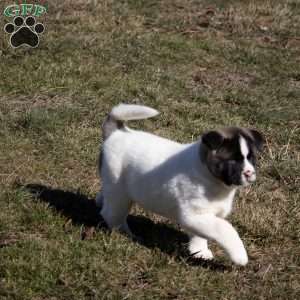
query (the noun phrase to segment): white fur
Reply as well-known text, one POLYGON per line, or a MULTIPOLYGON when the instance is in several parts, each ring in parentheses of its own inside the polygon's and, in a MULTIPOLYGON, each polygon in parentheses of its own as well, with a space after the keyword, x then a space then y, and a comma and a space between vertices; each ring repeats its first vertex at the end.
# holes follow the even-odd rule
MULTIPOLYGON (((223 219, 231 212, 236 187, 227 187, 214 177, 200 159, 199 152, 200 142, 188 144, 182 144, 148 133, 124 128, 113 132, 103 144, 103 161, 101 171, 103 185, 102 196, 97 196, 99 205, 103 201, 101 214, 110 228, 118 228, 130 233, 126 220, 132 202, 136 202, 145 209, 166 217, 180 224, 189 234, 191 238, 189 248, 190 252, 196 256, 211 260, 213 256, 207 245, 207 239, 214 240, 220 244, 229 255, 233 262, 239 265, 246 265, 248 261, 246 250, 238 234, 229 222, 223 219)), ((136 109, 130 112, 132 107, 122 105, 121 113, 117 107, 112 110, 119 120, 128 119, 132 116, 137 116, 136 109)), ((146 107, 140 110, 146 111, 146 107)))
POLYGON ((191 236, 191 238, 189 244, 189 250, 192 255, 197 258, 201 258, 207 260, 211 260, 213 257, 212 251, 208 248, 207 241, 206 239, 196 236, 191 236))
POLYGON ((156 110, 149 107, 138 105, 119 104, 118 106, 113 107, 113 108, 110 114, 114 119, 119 120, 125 121, 143 119, 153 117, 159 114, 160 113, 156 110))

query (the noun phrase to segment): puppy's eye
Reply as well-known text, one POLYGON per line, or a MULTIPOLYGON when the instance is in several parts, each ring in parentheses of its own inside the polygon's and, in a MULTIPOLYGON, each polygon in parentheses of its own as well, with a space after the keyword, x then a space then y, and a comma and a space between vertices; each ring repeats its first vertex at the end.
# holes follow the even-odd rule
POLYGON ((248 152, 247 159, 248 160, 254 165, 256 162, 256 158, 254 154, 252 153, 254 152, 250 152, 249 154, 248 152))
POLYGON ((228 163, 228 164, 232 165, 237 163, 237 161, 232 159, 231 159, 227 161, 228 163))
POLYGON ((234 155, 230 157, 229 157, 227 161, 227 162, 231 164, 235 164, 243 162, 244 158, 242 155, 234 155))

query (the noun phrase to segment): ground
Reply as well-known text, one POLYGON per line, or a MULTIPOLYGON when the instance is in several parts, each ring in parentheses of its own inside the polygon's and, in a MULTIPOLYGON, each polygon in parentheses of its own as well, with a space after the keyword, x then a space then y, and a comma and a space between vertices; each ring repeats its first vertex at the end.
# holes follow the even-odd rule
MULTIPOLYGON (((298 0, 276 1, 235 1, 205 0, 201 1, 143 0, 117 1, 53 0, 48 2, 48 14, 38 20, 44 23, 46 30, 40 37, 40 46, 35 49, 26 48, 12 49, 9 45, 9 35, 3 31, 0 37, 0 299, 185 299, 300 299, 300 293, 300 145, 300 4, 298 0), (229 218, 245 243, 250 261, 246 267, 234 267, 220 248, 212 242, 215 260, 208 263, 191 259, 186 250, 187 237, 177 225, 135 207, 129 219, 130 227, 141 239, 134 241, 116 232, 109 233, 101 222, 93 199, 100 187, 96 166, 101 139, 101 124, 106 113, 118 102, 141 103, 155 108, 162 113, 154 119, 131 123, 132 127, 139 128, 182 142, 189 142, 197 139, 204 131, 222 126, 235 125, 255 128, 264 133, 267 142, 259 161, 257 183, 239 192, 235 201, 233 214, 229 218)), ((12 18, 1 17, 0 30, 12 18)), ((5 0, 0 3, 1 12, 11 2, 5 0)))

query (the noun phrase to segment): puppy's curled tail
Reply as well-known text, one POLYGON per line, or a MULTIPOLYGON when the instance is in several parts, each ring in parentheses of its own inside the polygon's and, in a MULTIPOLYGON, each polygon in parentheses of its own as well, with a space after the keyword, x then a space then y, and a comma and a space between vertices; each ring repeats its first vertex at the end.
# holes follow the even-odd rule
POLYGON ((125 121, 143 119, 153 117, 159 114, 160 113, 156 110, 152 108, 146 106, 129 104, 120 104, 116 106, 115 106, 110 113, 110 116, 114 118, 116 120, 125 121))
POLYGON ((108 138, 115 130, 120 129, 124 127, 124 121, 144 119, 150 118, 155 116, 160 113, 156 110, 147 106, 128 104, 119 104, 113 108, 104 122, 102 126, 104 140, 108 138))

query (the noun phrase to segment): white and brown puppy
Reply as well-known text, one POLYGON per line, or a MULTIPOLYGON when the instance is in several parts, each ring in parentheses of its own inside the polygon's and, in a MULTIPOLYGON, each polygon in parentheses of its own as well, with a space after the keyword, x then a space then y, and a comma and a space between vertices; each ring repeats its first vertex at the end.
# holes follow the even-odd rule
POLYGON ((205 133, 199 141, 188 144, 182 144, 145 132, 130 129, 124 125, 124 121, 149 118, 159 114, 156 110, 145 106, 121 104, 113 108, 103 125, 104 142, 100 156, 100 163, 99 168, 102 179, 102 191, 97 196, 97 205, 102 206, 101 214, 107 224, 111 228, 117 228, 131 234, 126 220, 132 203, 137 203, 145 209, 166 217, 180 224, 190 236, 189 251, 197 257, 210 260, 213 256, 207 245, 207 240, 215 240, 227 252, 234 263, 240 265, 246 265, 248 261, 247 253, 238 234, 229 222, 223 219, 231 212, 233 200, 237 187, 248 185, 256 180, 255 165, 255 157, 257 150, 261 150, 263 142, 261 134, 255 130, 233 127, 205 133))

